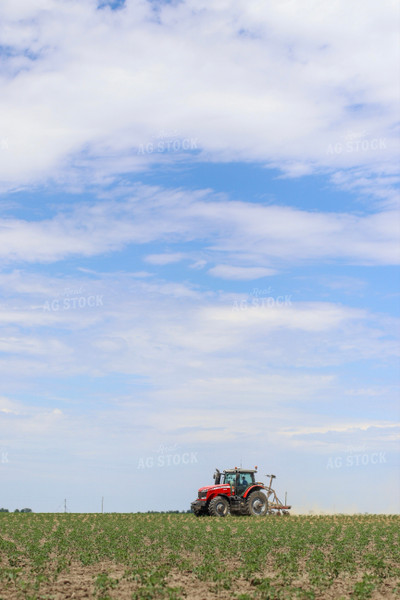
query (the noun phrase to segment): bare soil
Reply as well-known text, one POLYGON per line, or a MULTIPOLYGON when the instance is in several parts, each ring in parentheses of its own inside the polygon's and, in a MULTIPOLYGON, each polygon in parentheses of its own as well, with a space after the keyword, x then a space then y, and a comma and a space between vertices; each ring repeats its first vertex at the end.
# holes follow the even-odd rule
MULTIPOLYGON (((21 581, 18 585, 12 581, 0 584, 0 600, 21 600, 25 599, 34 600, 132 600, 140 588, 139 583, 126 576, 126 567, 109 562, 101 562, 94 565, 84 566, 76 562, 71 564, 65 572, 61 572, 55 578, 53 573, 49 573, 49 580, 40 582, 40 591, 35 591, 30 584, 26 590, 21 589, 21 581), (106 574, 114 581, 119 581, 113 589, 100 589, 96 584, 98 576, 102 573, 106 574)), ((268 598, 268 596, 257 592, 257 579, 269 577, 277 586, 276 573, 267 570, 259 574, 250 582, 239 576, 230 590, 218 589, 213 582, 199 580, 195 574, 190 571, 181 571, 177 569, 171 571, 166 581, 163 589, 172 588, 176 590, 176 598, 187 600, 231 600, 241 594, 247 594, 249 598, 268 598)), ((361 580, 361 576, 340 576, 328 587, 315 593, 315 600, 341 600, 356 598, 352 594, 355 584, 361 580)), ((399 582, 389 577, 379 588, 374 590, 369 597, 371 600, 400 599, 400 593, 392 592, 399 582)), ((307 574, 291 582, 291 588, 296 587, 305 591, 310 589, 307 574)), ((285 588, 283 583, 279 588, 283 593, 285 588)))

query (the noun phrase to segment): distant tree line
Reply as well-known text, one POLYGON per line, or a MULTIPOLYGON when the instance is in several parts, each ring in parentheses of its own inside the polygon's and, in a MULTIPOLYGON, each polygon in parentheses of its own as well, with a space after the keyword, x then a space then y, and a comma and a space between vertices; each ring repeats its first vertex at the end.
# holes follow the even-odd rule
MULTIPOLYGON (((158 511, 151 510, 149 511, 144 511, 144 514, 184 514, 193 512, 189 509, 190 510, 184 510, 180 511, 178 510, 158 511)), ((143 512, 141 511, 140 511, 138 512, 143 512)))
MULTIPOLYGON (((193 512, 189 509, 190 510, 185 510, 179 511, 179 510, 157 511, 153 510, 147 511, 138 511, 142 514, 185 514, 193 512)), ((33 513, 32 509, 28 508, 24 508, 20 510, 16 509, 12 512, 17 513, 33 513)), ((9 509, 5 508, 0 508, 0 513, 10 513, 9 509)))
MULTIPOLYGON (((28 508, 24 508, 20 510, 15 508, 14 513, 29 513, 33 512, 32 509, 28 508)), ((0 508, 0 512, 4 512, 8 513, 10 512, 9 509, 5 508, 0 508)))

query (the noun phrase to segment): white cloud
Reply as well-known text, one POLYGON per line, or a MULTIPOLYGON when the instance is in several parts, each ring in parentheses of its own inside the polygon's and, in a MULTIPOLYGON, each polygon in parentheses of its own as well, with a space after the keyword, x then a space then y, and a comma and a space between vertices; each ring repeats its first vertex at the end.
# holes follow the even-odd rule
MULTIPOLYGON (((94 376, 110 376, 115 373, 144 377, 145 381, 164 386, 174 381, 167 405, 173 405, 177 382, 190 382, 189 386, 199 389, 198 379, 205 378, 210 390, 217 389, 216 378, 248 377, 250 366, 260 375, 266 367, 279 373, 301 368, 307 372, 316 368, 329 368, 371 359, 376 365, 391 362, 399 351, 395 336, 396 322, 365 309, 326 302, 300 302, 294 297, 276 297, 260 298, 252 296, 236 302, 234 294, 204 290, 185 284, 132 278, 130 274, 98 275, 95 281, 90 275, 64 283, 50 277, 22 274, 18 277, 14 274, 0 278, 1 294, 6 289, 17 309, 13 309, 5 302, 0 308, 0 321, 2 328, 0 348, 5 351, 0 361, 0 370, 7 381, 11 375, 25 374, 21 382, 45 375, 70 376, 78 373, 94 376), (98 298, 102 301, 88 303, 87 298, 98 298), (83 302, 72 302, 72 298, 82 298, 83 302)), ((263 387, 272 390, 270 381, 263 387)))
POLYGON ((303 6, 290 2, 267 2, 252 4, 242 1, 160 4, 156 13, 151 2, 128 0, 123 11, 96 10, 96 2, 65 2, 61 0, 44 0, 38 4, 2 2, 0 14, 3 23, 2 43, 12 49, 6 60, 2 80, 0 137, 8 140, 8 147, 1 152, 0 177, 4 184, 16 185, 68 173, 73 165, 89 169, 92 177, 112 177, 118 173, 137 170, 169 157, 153 150, 140 152, 164 130, 176 131, 182 147, 173 155, 174 161, 185 156, 184 141, 194 140, 203 160, 251 160, 277 167, 294 176, 322 169, 333 172, 356 167, 363 176, 380 174, 380 193, 389 194, 398 146, 393 127, 396 120, 397 100, 392 74, 396 71, 396 55, 391 51, 398 41, 396 5, 390 0, 385 0, 378 5, 371 0, 351 4, 338 0, 327 7, 316 0, 303 6), (355 38, 353 23, 357 21, 357 34, 355 38))
POLYGON ((342 276, 326 277, 322 277, 322 283, 327 287, 334 290, 341 290, 345 293, 351 294, 355 295, 365 293, 367 285, 366 281, 358 278, 341 275, 342 276))
POLYGON ((223 279, 242 280, 250 280, 257 279, 273 275, 277 272, 274 269, 270 269, 262 267, 237 267, 229 265, 217 265, 210 269, 209 273, 215 277, 218 277, 223 279))
POLYGON ((184 259, 184 255, 180 253, 166 253, 162 254, 152 254, 145 257, 145 261, 151 264, 158 265, 165 265, 173 263, 179 262, 184 259))
POLYGON ((19 415, 20 413, 20 408, 17 403, 16 403, 12 401, 8 398, 3 396, 0 396, 0 412, 7 414, 14 415, 19 415))
POLYGON ((308 302, 304 303, 296 302, 284 303, 286 298, 282 297, 282 303, 275 301, 269 305, 267 301, 264 306, 260 300, 255 307, 250 304, 245 306, 243 310, 239 304, 228 310, 216 307, 204 309, 204 318, 219 323, 228 322, 237 327, 252 327, 261 328, 265 331, 271 328, 282 328, 299 329, 312 332, 323 331, 336 328, 348 320, 358 320, 366 317, 365 311, 358 309, 353 309, 327 303, 308 302))
POLYGON ((350 389, 346 391, 346 395, 353 396, 376 397, 381 397, 387 394, 390 390, 387 388, 380 387, 378 388, 366 388, 354 389, 350 389))
MULTIPOLYGON (((104 201, 80 206, 59 212, 45 220, 28 221, 14 218, 0 219, 0 256, 6 261, 51 262, 74 256, 92 256, 122 249, 131 243, 142 244, 156 241, 173 243, 198 241, 207 245, 205 249, 218 265, 210 270, 211 274, 236 279, 244 279, 274 274, 276 266, 289 263, 313 262, 332 259, 361 265, 398 264, 400 258, 398 218, 394 210, 361 216, 352 214, 315 212, 279 206, 264 206, 254 203, 222 200, 208 191, 189 192, 140 186, 132 198, 115 202, 104 201)), ((162 255, 150 255, 150 262, 157 264, 179 260, 184 254, 169 252, 162 255)))
POLYGON ((350 432, 357 430, 365 431, 371 428, 385 429, 389 429, 393 428, 398 429, 400 428, 400 423, 394 423, 390 421, 372 420, 367 421, 358 421, 343 423, 345 422, 337 423, 331 423, 327 426, 305 427, 295 428, 283 430, 280 434, 290 436, 304 435, 318 433, 341 432, 339 433, 350 432))
POLYGON ((44 355, 49 355, 56 353, 64 354, 68 351, 68 347, 59 340, 52 338, 43 339, 43 336, 39 339, 32 336, 13 336, 11 337, 0 337, 0 352, 11 354, 39 356, 44 355))

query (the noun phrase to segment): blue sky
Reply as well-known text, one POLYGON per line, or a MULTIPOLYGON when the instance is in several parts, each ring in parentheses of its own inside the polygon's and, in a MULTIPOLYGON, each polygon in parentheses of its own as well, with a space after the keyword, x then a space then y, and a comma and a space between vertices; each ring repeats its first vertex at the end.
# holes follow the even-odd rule
POLYGON ((397 512, 400 504, 399 463, 399 326, 398 95, 394 74, 398 68, 398 8, 392 0, 321 3, 315 0, 305 3, 232 0, 161 2, 133 0, 100 4, 94 0, 3 0, 0 10, 0 382, 0 469, 3 506, 53 512, 65 508, 75 512, 100 511, 102 496, 106 511, 186 510, 200 486, 210 482, 214 468, 259 465, 260 477, 275 472, 277 492, 288 497, 296 512, 397 512))

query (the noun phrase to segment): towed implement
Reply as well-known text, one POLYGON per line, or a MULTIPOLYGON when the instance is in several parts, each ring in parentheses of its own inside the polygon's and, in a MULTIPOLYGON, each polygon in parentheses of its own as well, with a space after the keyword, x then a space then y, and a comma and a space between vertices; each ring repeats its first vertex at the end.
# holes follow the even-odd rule
POLYGON ((281 502, 272 486, 275 475, 267 475, 270 479, 269 484, 264 484, 255 480, 256 469, 235 468, 220 472, 217 468, 214 474, 214 485, 201 487, 198 491, 198 498, 191 503, 192 512, 197 516, 207 516, 224 517, 229 514, 236 515, 243 515, 259 517, 269 514, 288 515, 291 507, 281 502))

